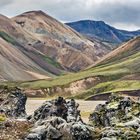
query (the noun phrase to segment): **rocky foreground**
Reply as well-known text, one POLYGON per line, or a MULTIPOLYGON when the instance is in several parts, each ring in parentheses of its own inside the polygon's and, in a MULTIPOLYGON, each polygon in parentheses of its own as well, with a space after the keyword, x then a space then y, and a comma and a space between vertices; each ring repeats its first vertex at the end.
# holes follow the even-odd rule
POLYGON ((99 104, 96 108, 94 112, 89 116, 89 123, 85 124, 81 119, 80 110, 78 110, 78 104, 72 99, 69 101, 67 101, 61 97, 54 100, 44 102, 31 116, 27 115, 25 107, 27 98, 25 94, 20 90, 20 89, 16 88, 12 90, 5 89, 0 92, 0 140, 140 140, 140 100, 138 99, 135 100, 127 97, 116 96, 112 95, 105 104, 99 104))

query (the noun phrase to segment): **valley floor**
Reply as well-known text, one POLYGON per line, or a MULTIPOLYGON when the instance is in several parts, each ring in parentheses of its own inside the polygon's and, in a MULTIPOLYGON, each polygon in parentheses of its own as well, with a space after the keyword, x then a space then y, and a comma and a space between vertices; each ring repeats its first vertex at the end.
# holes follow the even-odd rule
MULTIPOLYGON (((106 102, 104 101, 87 101, 81 100, 77 100, 75 101, 79 104, 79 108, 78 108, 81 112, 81 114, 82 118, 85 123, 88 123, 89 118, 88 120, 89 115, 93 112, 95 108, 98 104, 102 104, 106 102)), ((42 105, 42 103, 46 101, 45 99, 38 99, 38 100, 30 98, 30 99, 27 100, 26 109, 27 114, 29 115, 33 113, 38 107, 42 105)))

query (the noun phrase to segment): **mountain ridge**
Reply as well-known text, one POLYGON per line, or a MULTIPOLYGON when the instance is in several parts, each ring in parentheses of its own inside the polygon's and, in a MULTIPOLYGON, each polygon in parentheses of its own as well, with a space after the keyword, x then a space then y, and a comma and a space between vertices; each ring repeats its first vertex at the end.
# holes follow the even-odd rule
POLYGON ((79 21, 67 23, 65 24, 71 27, 80 33, 91 38, 95 38, 94 37, 104 42, 104 41, 107 42, 115 44, 121 44, 121 43, 126 41, 138 35, 140 35, 140 30, 134 31, 129 31, 118 29, 105 23, 104 21, 85 20, 81 20, 79 21))

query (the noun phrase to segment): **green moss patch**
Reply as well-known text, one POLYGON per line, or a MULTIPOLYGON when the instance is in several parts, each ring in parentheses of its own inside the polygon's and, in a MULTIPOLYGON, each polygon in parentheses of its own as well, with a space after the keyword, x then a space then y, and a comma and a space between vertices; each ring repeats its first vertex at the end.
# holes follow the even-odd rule
POLYGON ((13 45, 18 45, 18 42, 6 33, 2 31, 0 31, 0 37, 2 38, 9 43, 11 43, 13 45))
POLYGON ((51 58, 47 56, 44 56, 44 60, 45 60, 50 64, 58 68, 62 67, 61 66, 60 63, 59 63, 51 58))
POLYGON ((1 123, 5 121, 6 121, 6 116, 4 115, 0 115, 0 123, 1 123))

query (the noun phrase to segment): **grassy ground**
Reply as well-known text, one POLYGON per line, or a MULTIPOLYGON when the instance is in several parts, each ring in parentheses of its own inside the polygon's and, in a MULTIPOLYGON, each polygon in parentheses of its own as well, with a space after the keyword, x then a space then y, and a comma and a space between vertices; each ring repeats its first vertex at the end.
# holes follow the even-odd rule
POLYGON ((128 91, 139 90, 140 88, 140 81, 134 80, 121 80, 123 81, 117 80, 119 81, 113 81, 101 83, 92 88, 89 89, 83 92, 78 94, 79 95, 74 96, 74 98, 81 99, 85 99, 97 94, 113 93, 121 91, 128 91))
POLYGON ((11 85, 15 86, 13 85, 22 86, 20 87, 35 89, 44 88, 56 86, 65 86, 72 82, 89 77, 93 77, 93 76, 97 77, 101 77, 108 80, 115 80, 128 73, 127 70, 122 70, 106 71, 98 72, 95 70, 87 70, 89 71, 85 71, 73 74, 72 73, 70 74, 65 75, 54 78, 55 79, 47 80, 32 81, 26 82, 17 82, 13 83, 7 82, 9 83, 3 83, 6 84, 13 86, 11 85))

